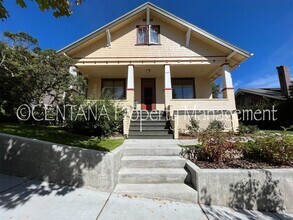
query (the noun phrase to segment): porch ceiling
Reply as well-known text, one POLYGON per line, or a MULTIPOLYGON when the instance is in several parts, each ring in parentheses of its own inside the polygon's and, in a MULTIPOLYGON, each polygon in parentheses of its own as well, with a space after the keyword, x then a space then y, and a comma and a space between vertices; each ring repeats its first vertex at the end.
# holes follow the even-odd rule
MULTIPOLYGON (((183 65, 177 64, 179 65, 171 65, 171 76, 174 77, 207 77, 211 78, 217 69, 221 67, 218 65, 204 65, 206 64, 200 65, 183 65)), ((93 65, 94 66, 78 66, 80 72, 90 78, 98 76, 108 77, 115 77, 119 78, 119 77, 123 78, 127 77, 127 65, 101 65, 97 66, 93 65)), ((159 75, 164 75, 164 65, 134 65, 134 75, 140 75, 144 77, 159 75)))

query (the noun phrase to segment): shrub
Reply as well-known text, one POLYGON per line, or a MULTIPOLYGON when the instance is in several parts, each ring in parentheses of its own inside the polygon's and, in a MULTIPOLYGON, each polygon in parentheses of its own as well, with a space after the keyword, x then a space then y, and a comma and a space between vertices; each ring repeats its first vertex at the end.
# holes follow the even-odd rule
POLYGON ((246 125, 256 125, 261 129, 280 129, 280 126, 284 126, 287 127, 291 125, 292 125, 293 121, 293 98, 290 98, 289 100, 283 101, 268 102, 266 101, 255 103, 239 105, 237 106, 238 112, 238 116, 241 122, 242 122, 246 125), (247 113, 251 111, 253 115, 253 112, 257 111, 261 111, 264 115, 263 120, 257 120, 253 117, 247 113), (273 106, 276 111, 275 113, 274 111, 274 116, 270 113, 272 115, 268 115, 268 113, 264 113, 268 110, 272 110, 273 106), (273 117, 278 120, 271 120, 272 118, 273 117))
POLYGON ((111 135, 117 132, 122 133, 123 123, 123 115, 122 108, 115 106, 115 103, 106 97, 103 97, 102 99, 95 102, 89 103, 82 102, 80 106, 82 106, 82 110, 80 109, 75 109, 74 114, 73 112, 72 120, 67 120, 66 127, 70 130, 74 132, 101 137, 106 137, 111 135))
POLYGON ((183 157, 192 161, 193 162, 197 161, 198 160, 205 160, 206 158, 206 156, 203 151, 201 146, 199 145, 194 145, 190 146, 186 146, 182 148, 181 153, 182 157, 183 157))
POLYGON ((282 165, 293 165, 293 136, 284 134, 274 133, 265 133, 265 135, 254 135, 253 140, 250 140, 244 144, 245 148, 245 153, 247 157, 261 161, 282 165))
POLYGON ((251 134, 253 134, 259 131, 259 129, 257 125, 245 125, 242 123, 240 123, 239 126, 238 131, 240 135, 251 134))
POLYGON ((201 142, 203 153, 207 155, 209 160, 210 160, 217 163, 227 162, 237 158, 240 158, 242 155, 242 149, 241 144, 237 138, 235 136, 233 132, 229 132, 225 133, 223 132, 218 129, 209 129, 199 134, 199 139, 197 139, 201 142))
POLYGON ((207 128, 207 130, 218 130, 223 131, 224 129, 224 123, 222 121, 214 120, 210 122, 207 128))
POLYGON ((196 120, 195 119, 193 116, 190 120, 190 124, 191 125, 187 126, 187 128, 189 132, 189 134, 193 135, 198 133, 199 129, 199 122, 196 120))

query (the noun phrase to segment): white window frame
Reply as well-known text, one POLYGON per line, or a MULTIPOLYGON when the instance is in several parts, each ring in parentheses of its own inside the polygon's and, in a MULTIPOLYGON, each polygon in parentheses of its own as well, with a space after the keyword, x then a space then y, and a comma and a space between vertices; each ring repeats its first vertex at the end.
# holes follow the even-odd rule
POLYGON ((148 29, 149 30, 148 33, 149 31, 148 42, 150 44, 160 44, 160 26, 158 25, 147 25, 149 26, 148 29), (158 42, 151 42, 151 28, 153 27, 157 27, 158 29, 158 42))
POLYGON ((137 45, 159 45, 160 43, 160 26, 158 25, 138 25, 137 28, 137 36, 136 34, 137 41, 136 39, 137 45), (147 31, 146 41, 148 42, 140 43, 138 42, 138 38, 139 28, 141 28, 142 27, 147 27, 148 30, 147 31), (157 27, 158 29, 158 42, 151 42, 150 35, 151 37, 151 27, 157 27))

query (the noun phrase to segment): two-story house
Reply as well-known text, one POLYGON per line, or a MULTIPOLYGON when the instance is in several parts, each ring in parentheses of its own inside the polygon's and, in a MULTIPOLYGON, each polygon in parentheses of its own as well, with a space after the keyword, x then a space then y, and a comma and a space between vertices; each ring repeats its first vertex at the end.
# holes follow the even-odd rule
MULTIPOLYGON (((239 66, 239 64, 251 56, 251 54, 217 37, 150 3, 146 3, 58 51, 74 59, 79 72, 87 76, 88 82, 88 100, 98 99, 102 91, 107 91, 115 101, 130 110, 160 111, 167 115, 173 130, 175 139, 177 138, 179 129, 184 130, 189 123, 191 116, 198 116, 200 127, 204 128, 215 117, 224 121, 228 129, 236 130, 238 125, 231 71, 239 66), (222 76, 223 98, 214 99, 212 96, 211 83, 218 78, 222 76)), ((147 129, 147 122, 142 122, 142 127, 135 127, 136 123, 131 121, 131 111, 129 115, 124 118, 124 135, 135 138, 143 138, 148 135, 152 138, 158 138, 170 137, 169 132, 163 133, 151 126, 147 129)), ((228 28, 225 23, 222 28, 228 28)))

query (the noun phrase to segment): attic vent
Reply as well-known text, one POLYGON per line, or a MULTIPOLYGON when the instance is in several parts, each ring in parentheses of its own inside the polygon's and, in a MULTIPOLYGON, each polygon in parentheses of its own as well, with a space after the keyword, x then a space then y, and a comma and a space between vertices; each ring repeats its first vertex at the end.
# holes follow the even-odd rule
MULTIPOLYGON (((144 17, 143 21, 146 22, 146 19, 144 17)), ((150 21, 152 22, 153 20, 151 17, 150 21)))

